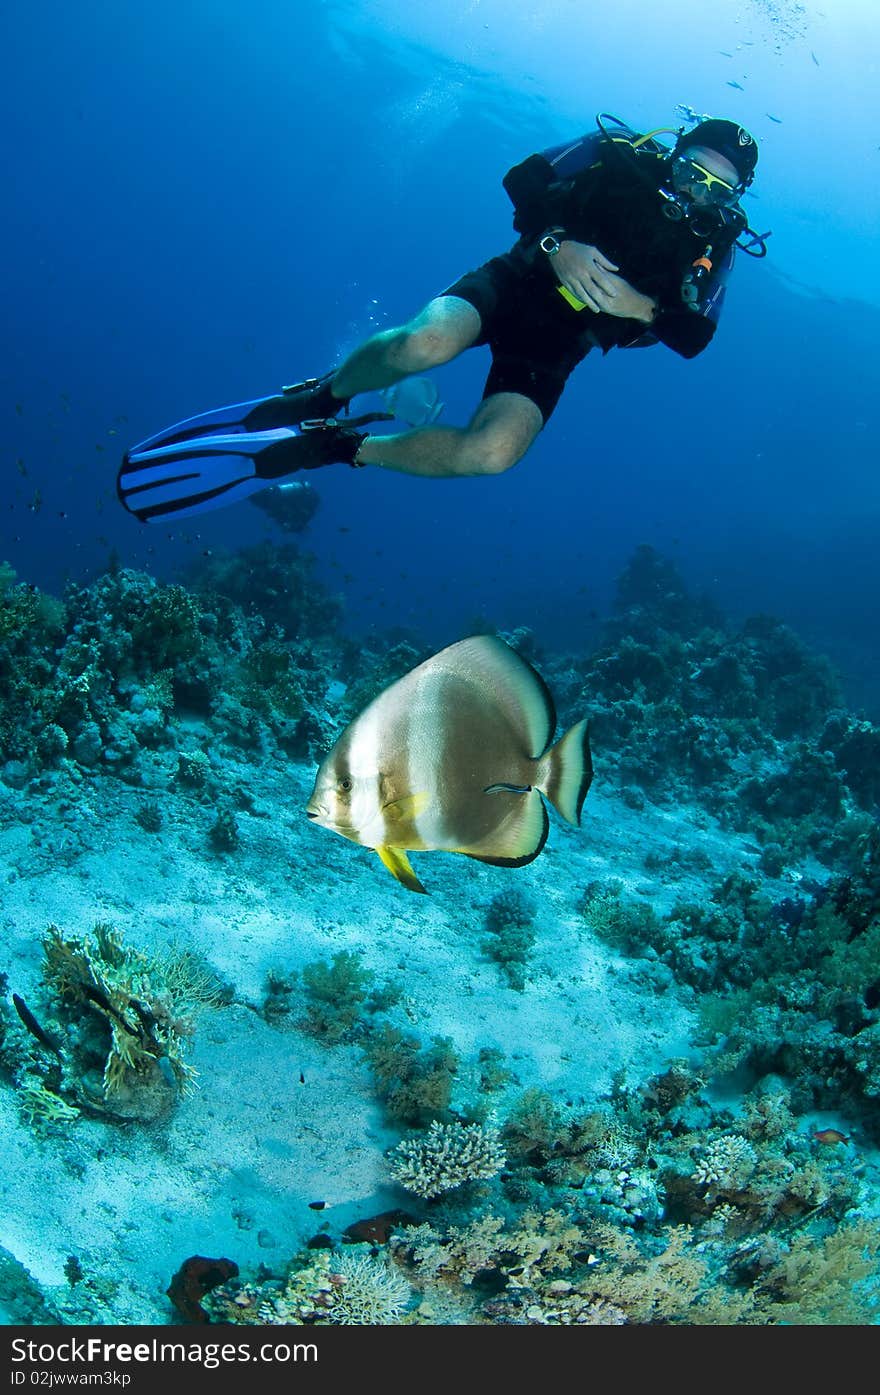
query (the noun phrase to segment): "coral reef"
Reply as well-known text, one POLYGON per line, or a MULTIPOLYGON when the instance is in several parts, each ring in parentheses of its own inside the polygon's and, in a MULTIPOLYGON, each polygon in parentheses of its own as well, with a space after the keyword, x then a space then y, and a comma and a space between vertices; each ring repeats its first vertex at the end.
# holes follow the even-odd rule
MULTIPOLYGON (((592 1098, 567 1058, 546 1057, 542 1089, 526 1073, 515 1034, 479 1048, 467 1020, 453 1038, 410 1027, 438 1002, 401 950, 401 982, 379 982, 358 951, 345 948, 293 970, 255 963, 267 986, 259 1030, 325 1062, 327 1047, 383 1108, 374 1173, 412 1194, 407 1211, 367 1212, 336 1233, 332 1209, 293 1242, 309 1246, 287 1266, 253 1265, 249 1279, 216 1269, 209 1289, 194 1270, 178 1311, 190 1321, 352 1325, 443 1323, 540 1325, 877 1323, 880 1232, 876 1219, 876 1150, 880 1131, 880 727, 845 710, 834 673, 782 623, 762 615, 731 626, 705 598, 691 596, 671 562, 640 548, 620 579, 615 610, 596 653, 541 658, 564 712, 591 710, 605 788, 621 814, 619 840, 585 855, 569 885, 536 879, 532 893, 484 880, 448 915, 473 960, 456 986, 477 998, 501 971, 531 1029, 541 993, 561 983, 578 1030, 589 1031, 580 965, 595 994, 637 986, 646 1028, 663 1008, 692 1010, 695 1031, 658 1073, 631 1084, 622 1070, 592 1098), (560 969, 553 952, 566 938, 577 948, 560 969), (528 983, 535 945, 541 944, 541 979, 528 983), (671 831, 642 842, 645 820, 671 831), (388 1148, 402 1127, 420 1130, 388 1148)), ((113 790, 133 838, 158 856, 179 836, 211 886, 254 892, 270 808, 251 772, 313 759, 352 714, 424 656, 420 638, 400 631, 359 643, 339 633, 339 603, 316 583, 312 562, 294 547, 265 544, 238 554, 213 554, 186 587, 117 568, 53 601, 0 569, 0 816, 48 867, 73 865, 83 844, 44 834, 39 814, 54 803, 73 829, 80 806, 113 790)), ((67 1142, 71 1171, 84 1136, 124 1121, 163 1118, 193 1083, 189 1048, 199 1008, 224 1001, 228 990, 195 954, 136 951, 104 922, 85 936, 50 926, 43 939, 43 983, 22 1000, 0 975, 0 1071, 22 1135, 46 1152, 67 1142)), ((99 1290, 85 1248, 71 1240, 64 1293, 47 1299, 3 1256, 16 1321, 81 1320, 99 1290)), ((332 944, 362 942, 357 917, 327 917, 332 944)), ((301 943, 326 942, 322 906, 301 943)), ((511 638, 531 656, 536 638, 524 630, 511 638)))
POLYGON ((336 631, 341 613, 341 605, 314 578, 314 558, 291 543, 279 545, 267 541, 233 552, 215 551, 199 560, 190 573, 191 584, 200 596, 207 598, 219 597, 239 608, 245 614, 257 615, 270 633, 275 632, 287 639, 315 637, 336 631))
POLYGON ((673 564, 647 547, 639 548, 619 580, 614 617, 605 626, 605 643, 585 661, 551 660, 545 664, 552 690, 560 695, 561 720, 589 709, 596 746, 605 753, 606 778, 616 779, 635 808, 646 797, 662 801, 685 797, 697 800, 730 827, 780 845, 787 866, 810 851, 829 862, 834 860, 837 821, 871 809, 876 801, 879 728, 845 714, 838 680, 827 660, 812 653, 787 626, 769 616, 752 616, 734 631, 705 599, 689 595, 673 564))
POLYGON ((412 1288, 400 1271, 383 1260, 362 1251, 331 1254, 324 1250, 303 1257, 293 1264, 282 1286, 273 1281, 261 1284, 222 1285, 206 1296, 203 1306, 215 1321, 280 1325, 308 1323, 318 1325, 393 1325, 401 1320, 413 1297, 412 1288))
POLYGON ((58 1325, 60 1316, 55 1305, 49 1302, 39 1286, 28 1271, 9 1251, 0 1246, 0 1324, 43 1325, 58 1325))
POLYGON ((278 549, 266 542, 251 552, 205 560, 193 589, 158 581, 142 573, 117 568, 87 586, 69 585, 63 602, 17 582, 8 566, 0 574, 0 774, 7 784, 21 789, 42 770, 119 776, 134 784, 143 782, 152 754, 179 743, 178 725, 194 715, 211 721, 228 742, 254 750, 276 743, 295 754, 310 756, 313 744, 329 738, 330 720, 318 717, 330 680, 328 644, 338 623, 339 605, 313 578, 311 561, 290 544, 278 549))

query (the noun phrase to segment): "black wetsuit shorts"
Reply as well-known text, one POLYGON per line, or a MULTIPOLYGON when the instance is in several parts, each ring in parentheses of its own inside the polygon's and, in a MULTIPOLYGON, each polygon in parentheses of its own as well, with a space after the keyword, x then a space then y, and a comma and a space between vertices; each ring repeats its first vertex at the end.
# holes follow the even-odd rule
POLYGON ((587 311, 574 311, 559 294, 546 266, 533 267, 517 252, 494 258, 466 274, 440 294, 461 297, 476 309, 481 319, 481 333, 473 344, 490 346, 492 361, 482 397, 505 392, 518 393, 535 402, 546 424, 558 402, 569 375, 596 342, 581 318, 587 311))

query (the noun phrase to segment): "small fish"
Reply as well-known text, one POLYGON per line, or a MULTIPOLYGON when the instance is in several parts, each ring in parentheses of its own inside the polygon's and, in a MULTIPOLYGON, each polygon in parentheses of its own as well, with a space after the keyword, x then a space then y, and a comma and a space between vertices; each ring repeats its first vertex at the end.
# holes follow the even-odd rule
POLYGON ((537 858, 550 832, 545 797, 568 823, 577 826, 592 777, 588 722, 582 719, 551 747, 557 720, 551 694, 536 671, 502 640, 484 634, 446 647, 387 688, 346 728, 319 767, 306 812, 311 820, 362 846, 374 849, 387 869, 407 890, 425 892, 406 855, 407 851, 451 851, 495 866, 520 867, 537 858))
POLYGON ((834 1128, 826 1128, 819 1130, 814 1130, 811 1136, 814 1141, 824 1145, 848 1144, 850 1140, 849 1136, 834 1128))
POLYGON ((734 54, 728 51, 720 50, 719 53, 727 58, 733 58, 734 54))
POLYGON ((814 51, 811 50, 811 56, 812 60, 816 66, 820 66, 820 63, 814 51))
POLYGON ((427 377, 410 377, 383 390, 382 397, 389 411, 393 413, 394 417, 412 427, 430 425, 438 419, 444 408, 434 384, 427 377))
POLYGON ((323 1200, 308 1202, 309 1209, 320 1211, 328 1208, 330 1204, 323 1200))
POLYGON ((22 998, 17 994, 13 992, 12 997, 13 1004, 19 1017, 23 1024, 34 1038, 57 1055, 61 1055, 61 1046, 57 1039, 45 1030, 36 1019, 22 998))
POLYGON ((728 80, 727 85, 740 91, 745 91, 744 87, 738 81, 734 80, 728 80))
POLYGON ((769 113, 765 113, 768 119, 777 124, 782 124, 782 119, 776 116, 769 113))

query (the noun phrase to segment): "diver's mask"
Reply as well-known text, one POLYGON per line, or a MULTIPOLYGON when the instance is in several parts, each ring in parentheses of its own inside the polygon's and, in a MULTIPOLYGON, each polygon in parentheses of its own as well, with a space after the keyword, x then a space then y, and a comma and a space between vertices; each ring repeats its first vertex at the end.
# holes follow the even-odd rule
POLYGON ((700 208, 734 208, 745 190, 742 184, 733 185, 713 173, 684 152, 672 157, 671 168, 675 187, 700 208))
POLYGON ((743 215, 737 204, 744 191, 744 185, 732 185, 684 154, 672 157, 669 165, 671 177, 667 184, 661 185, 658 191, 663 201, 663 211, 672 221, 685 221, 696 235, 710 237, 722 228, 739 223, 743 215))

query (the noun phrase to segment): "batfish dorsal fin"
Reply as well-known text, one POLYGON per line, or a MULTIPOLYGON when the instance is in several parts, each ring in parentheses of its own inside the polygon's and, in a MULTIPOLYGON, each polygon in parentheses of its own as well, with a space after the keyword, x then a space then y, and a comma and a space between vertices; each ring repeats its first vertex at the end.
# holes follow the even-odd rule
POLYGON ((457 673, 468 683, 477 685, 483 692, 491 693, 497 706, 513 724, 518 733, 525 754, 535 759, 543 754, 552 738, 557 723, 553 700, 546 683, 531 665, 502 640, 493 636, 483 635, 469 638, 451 646, 434 657, 438 668, 457 673))
POLYGON ((416 875, 404 851, 384 845, 379 846, 376 850, 383 864, 400 883, 409 890, 418 893, 427 894, 426 889, 416 875))

